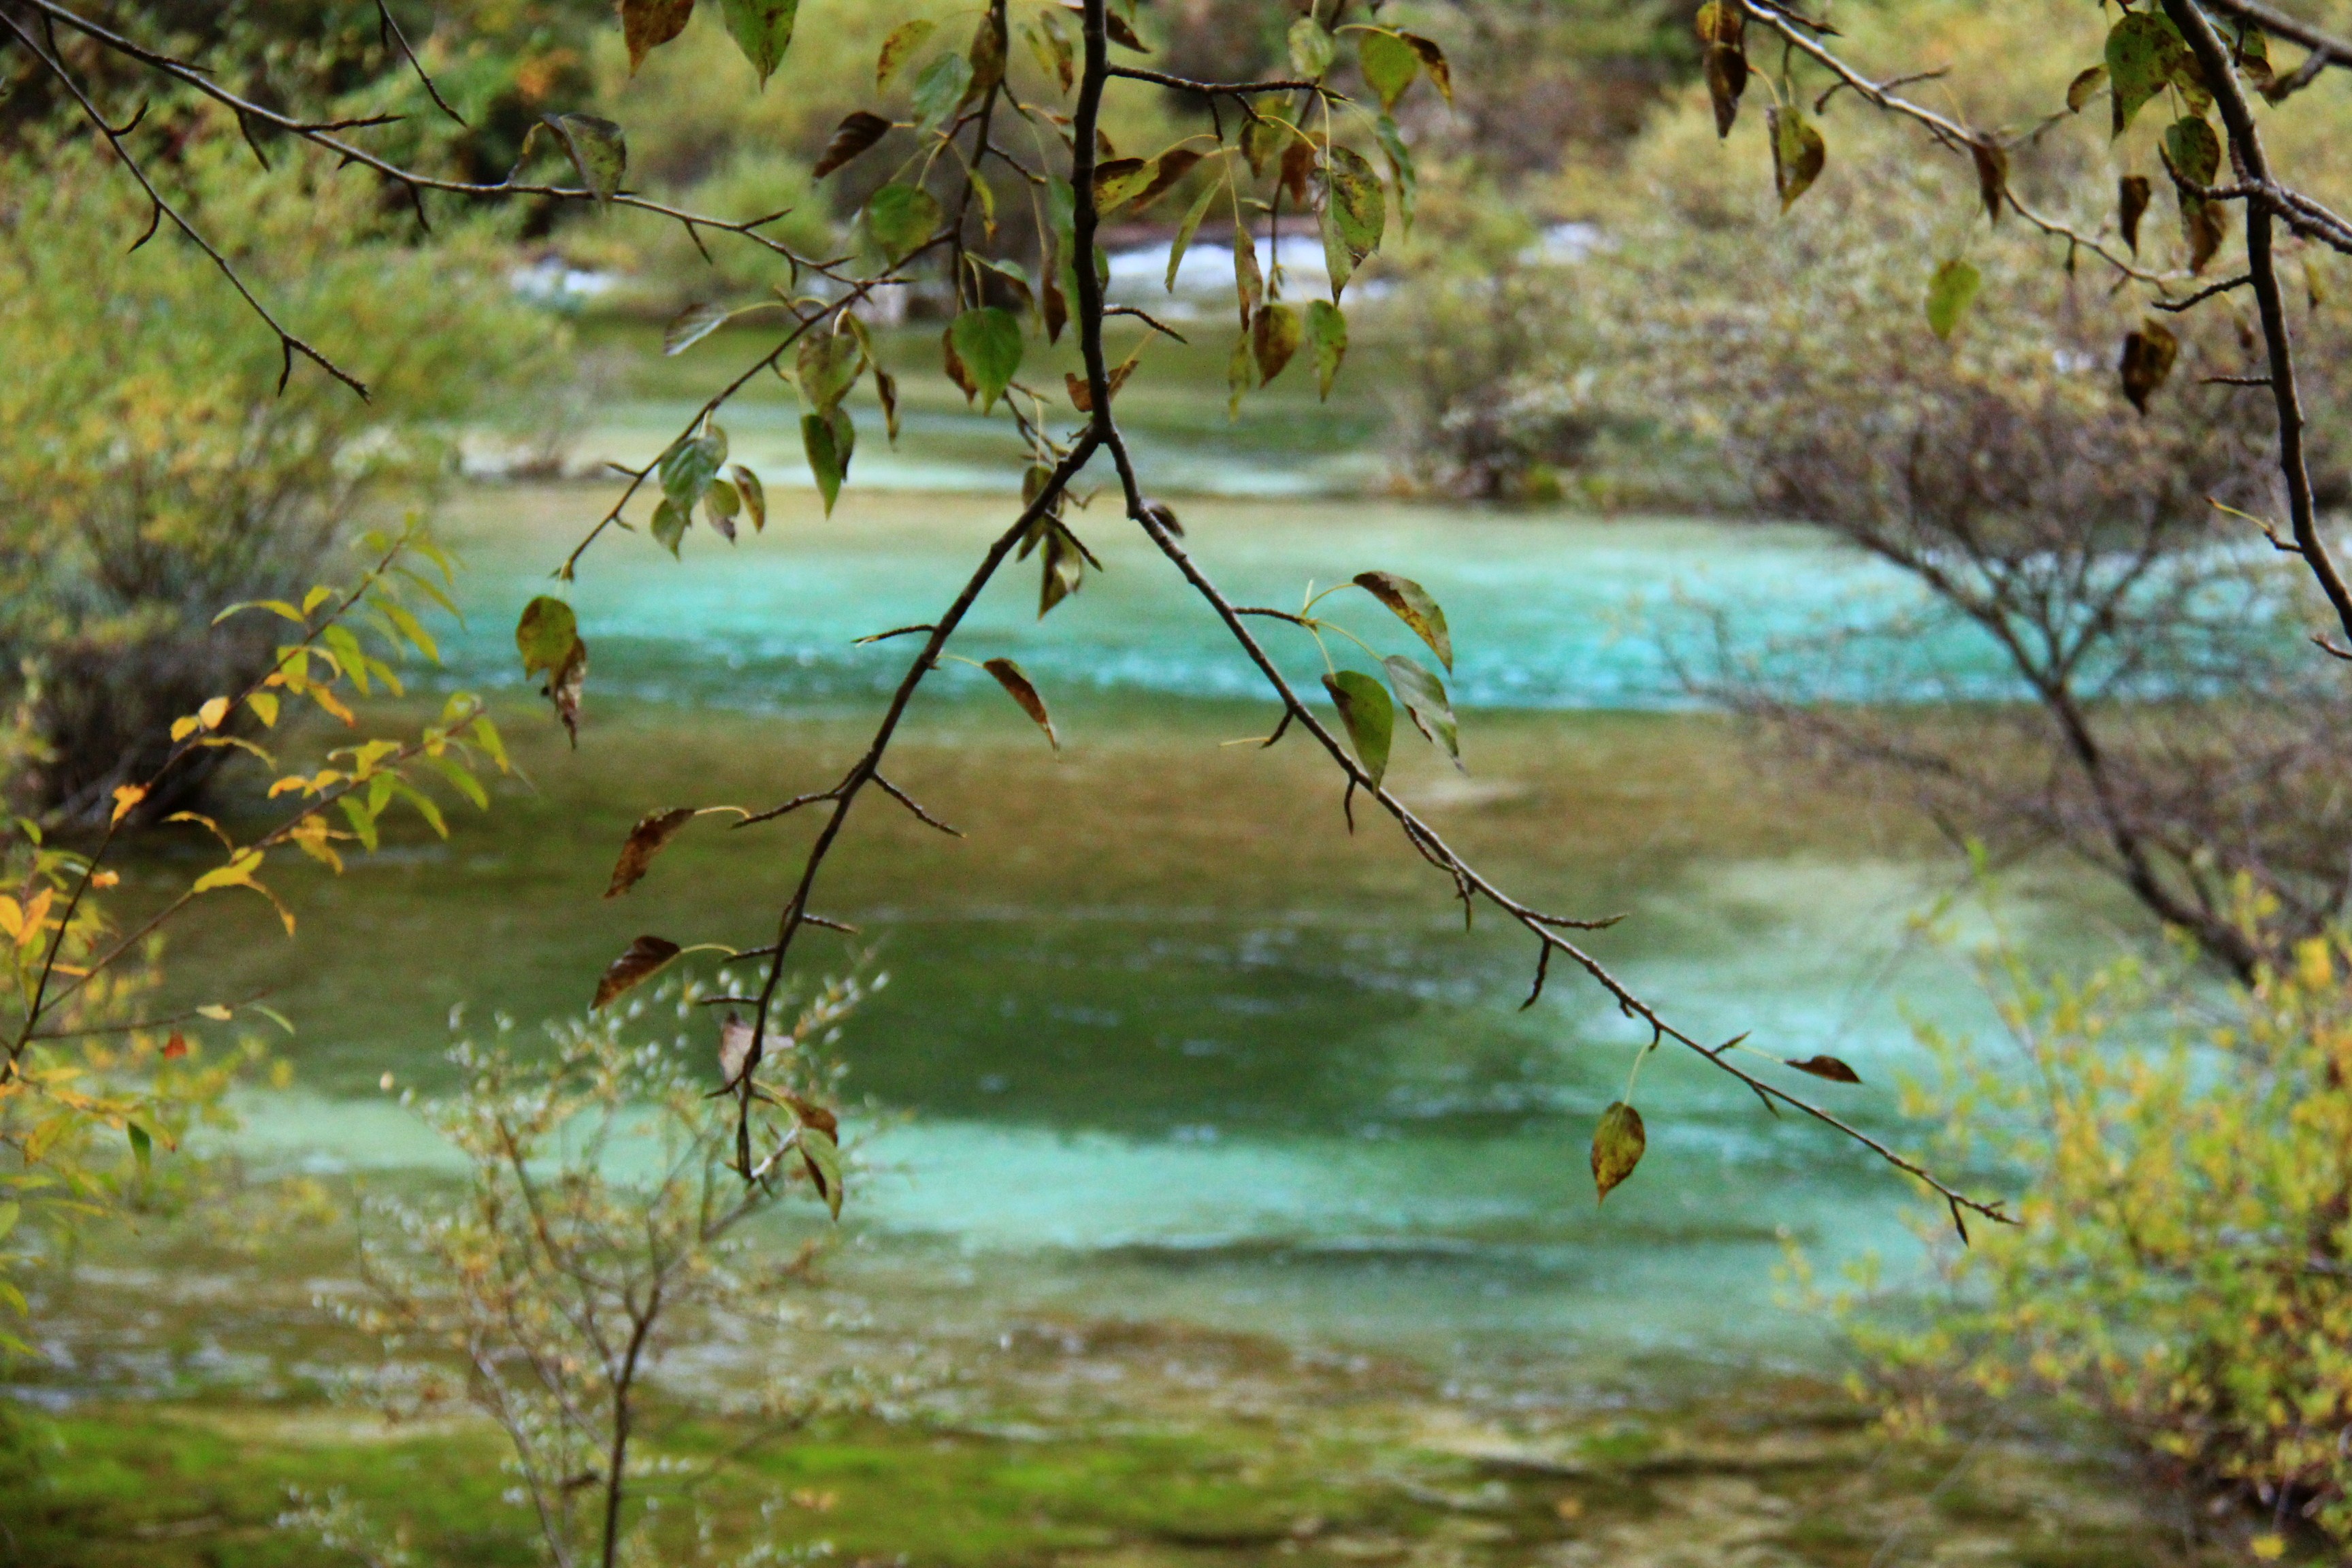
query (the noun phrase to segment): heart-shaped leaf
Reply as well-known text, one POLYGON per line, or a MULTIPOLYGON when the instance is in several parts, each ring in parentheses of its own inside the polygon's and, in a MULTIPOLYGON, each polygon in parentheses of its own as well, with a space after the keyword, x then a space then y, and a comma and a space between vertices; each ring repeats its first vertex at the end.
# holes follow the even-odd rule
POLYGON ((930 37, 936 29, 936 24, 929 19, 919 18, 900 25, 887 37, 877 55, 876 83, 877 90, 885 87, 895 74, 930 37))
POLYGON ((753 68, 761 89, 783 58, 792 38, 799 0, 721 0, 722 15, 729 32, 753 68))
POLYGON ((1604 1201, 1607 1195, 1633 1173, 1645 1152, 1646 1139, 1643 1120, 1634 1107, 1619 1100, 1605 1108, 1591 1142, 1591 1164, 1599 1201, 1604 1201))
POLYGON ((634 76, 652 50, 674 39, 683 31, 691 15, 695 0, 623 0, 621 9, 625 38, 630 60, 630 72, 634 76))
POLYGON ((983 413, 992 406, 1018 372, 1024 350, 1019 319, 1000 307, 983 307, 962 311, 950 327, 950 342, 968 376, 983 413))
POLYGON ((619 190, 626 170, 626 146, 622 128, 613 121, 591 115, 569 113, 543 117, 543 122, 553 131, 571 158, 583 184, 601 202, 609 201, 619 190))
POLYGON ((866 235, 889 266, 896 266, 933 237, 943 224, 944 213, 937 198, 919 186, 899 183, 882 185, 868 201, 862 216, 866 235))

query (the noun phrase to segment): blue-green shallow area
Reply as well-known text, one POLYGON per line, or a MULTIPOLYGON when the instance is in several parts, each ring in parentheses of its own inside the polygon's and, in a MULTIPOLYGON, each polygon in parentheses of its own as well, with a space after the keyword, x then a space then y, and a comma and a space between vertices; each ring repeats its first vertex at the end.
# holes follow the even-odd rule
MULTIPOLYGON (((951 842, 885 808, 865 808, 819 907, 857 921, 893 979, 852 1028, 854 1131, 874 1130, 851 1205, 845 1275, 968 1319, 1037 1310, 1160 1319, 1409 1351, 1456 1368, 1819 1362, 1830 1342, 1822 1322, 1775 1302, 1785 1239, 1826 1266, 1873 1249, 1908 1268, 1907 1185, 1816 1125, 1767 1117, 1748 1091, 1685 1053, 1643 1068, 1650 1157, 1603 1209, 1594 1204, 1584 1144, 1646 1037, 1565 967, 1524 1013, 1533 948, 1486 922, 1466 935, 1442 884, 1373 819, 1348 835, 1328 770, 1295 740, 1271 753, 1217 744, 1265 726, 1244 666, 1174 578, 1099 510, 1092 541, 1112 568, 1039 626, 1030 574, 990 591, 960 649, 1018 657, 1056 707, 1067 750, 1058 760, 984 679, 951 664, 915 710, 896 776, 971 837, 951 842)), ((1746 1032, 1777 1058, 1836 1052, 1862 1070, 1863 1089, 1804 1083, 1862 1124, 1916 1143, 1893 1115, 1892 1081, 1915 1058, 1905 1015, 1990 1024, 1970 974, 1907 923, 1953 874, 1899 817, 1771 783, 1728 725, 1677 708, 1668 656, 1632 606, 1706 597, 1746 637, 1900 605, 1890 582, 1794 530, 1472 514, 1386 503, 1197 503, 1185 508, 1194 548, 1240 598, 1294 604, 1305 584, 1377 565, 1425 581, 1454 620, 1468 777, 1402 738, 1396 787, 1500 879, 1552 908, 1633 917, 1593 946, 1637 988, 1704 1038, 1746 1032)), ((253 1100, 242 1146, 266 1167, 362 1171, 432 1165, 436 1152, 376 1079, 432 1091, 449 1006, 532 1020, 579 1009, 601 964, 639 931, 750 946, 761 939, 808 829, 692 827, 627 900, 597 898, 627 823, 653 805, 764 801, 831 782, 907 648, 848 649, 849 637, 933 614, 1006 513, 1001 500, 866 495, 824 522, 786 497, 765 536, 730 548, 697 531, 680 566, 636 534, 601 542, 571 592, 592 650, 588 721, 576 754, 515 689, 500 703, 535 789, 513 787, 446 846, 415 835, 342 878, 290 880, 308 923, 291 945, 255 923, 193 944, 180 961, 221 985, 268 984, 303 1024, 297 1090, 253 1100)), ((605 491, 512 487, 471 492, 455 512, 472 626, 449 642, 454 678, 510 688, 508 627, 605 491)), ((2049 957, 2089 950, 2095 940, 2037 904, 2017 916, 2049 957)), ((1366 597, 1346 617, 1388 650, 1412 645, 1366 597)), ((707 1050, 708 1015, 643 1021, 707 1050)), ((1315 656, 1288 632, 1287 658, 1311 680, 1315 656)), ((843 946, 825 936, 808 962, 839 963, 843 946)))

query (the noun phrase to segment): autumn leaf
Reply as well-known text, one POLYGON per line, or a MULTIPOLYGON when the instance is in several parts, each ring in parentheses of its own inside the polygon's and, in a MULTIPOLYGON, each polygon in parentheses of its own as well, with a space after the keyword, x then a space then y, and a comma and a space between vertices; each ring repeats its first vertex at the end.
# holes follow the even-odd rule
POLYGON ((656 935, 639 935, 625 951, 608 964, 596 987, 592 1010, 602 1010, 620 996, 668 966, 683 950, 676 943, 656 935))
POLYGON ((1643 1119, 1633 1106, 1618 1100, 1605 1109, 1596 1129, 1591 1150, 1591 1166, 1600 1202, 1632 1174, 1645 1152, 1646 1138, 1643 1119))

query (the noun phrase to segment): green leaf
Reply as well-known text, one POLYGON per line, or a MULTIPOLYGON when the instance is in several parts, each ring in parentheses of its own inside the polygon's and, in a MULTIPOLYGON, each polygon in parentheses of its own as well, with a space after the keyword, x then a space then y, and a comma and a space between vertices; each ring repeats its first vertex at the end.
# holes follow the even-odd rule
POLYGON ((2221 142, 2210 125, 2200 117, 2183 117, 2167 127, 2162 142, 2170 166, 2180 176, 2195 185, 2210 187, 2220 166, 2221 153, 2221 142))
POLYGON ((960 54, 949 53, 935 58, 917 78, 909 99, 918 121, 917 134, 927 136, 938 131, 961 106, 972 87, 971 65, 960 54))
POLYGON ((1376 788, 1383 779, 1392 741, 1394 708, 1387 691, 1374 678, 1351 668, 1323 677, 1323 682, 1349 732, 1360 765, 1376 788))
POLYGON ((804 1166, 820 1195, 826 1204, 833 1218, 838 1220, 845 1194, 842 1161, 835 1137, 821 1129, 804 1124, 799 1130, 797 1139, 804 1166))
POLYGON ((835 430, 826 414, 813 412, 803 415, 801 425, 805 456, 828 518, 835 504, 845 475, 845 461, 838 447, 835 430))
POLYGON ((136 1162, 142 1174, 152 1172, 152 1141, 149 1132, 136 1121, 125 1123, 129 1142, 136 1162))
POLYGON ((1289 363, 1302 342, 1303 329, 1297 314, 1286 304, 1276 302, 1261 306, 1254 318, 1251 334, 1252 351, 1261 386, 1271 383, 1289 363))
POLYGON ((551 675, 565 667, 580 645, 574 611, 565 601, 544 595, 534 598, 525 608, 517 625, 516 640, 526 677, 541 672, 551 675))
POLYGON ((754 68, 761 89, 783 58, 792 37, 799 0, 721 0, 723 17, 729 32, 754 68))
POLYGON ((1306 313, 1306 337, 1312 353, 1318 375, 1319 397, 1327 400, 1349 346, 1347 322, 1339 308, 1318 298, 1308 303, 1306 313))
POLYGON ((982 667, 1000 684, 1023 710, 1045 732, 1053 749, 1058 752, 1059 742, 1046 706, 1034 686, 1017 664, 1010 658, 995 658, 985 661, 982 667))
POLYGON ((1035 26, 1024 26, 1024 32, 1042 72, 1058 82, 1066 93, 1075 83, 1075 48, 1063 18, 1065 14, 1056 7, 1049 6, 1044 9, 1035 26))
POLYGON ((376 813, 356 794, 346 794, 340 798, 339 805, 357 837, 368 852, 373 853, 379 848, 379 838, 375 822, 376 813))
POLYGON ((1443 610, 1423 586, 1412 580, 1388 572, 1374 571, 1360 574, 1351 581, 1373 595, 1419 636, 1432 649, 1450 674, 1454 662, 1449 630, 1443 610))
POLYGON ((1591 1162, 1599 1201, 1605 1201, 1606 1195, 1632 1174, 1644 1153, 1646 1142, 1645 1131, 1639 1111, 1621 1100, 1608 1106, 1600 1119, 1591 1144, 1591 1162))
POLYGON ((685 28, 693 9, 694 0, 622 0, 621 14, 633 77, 652 50, 676 38, 685 28))
POLYGON ((886 87, 894 75, 936 30, 936 24, 930 20, 919 18, 900 25, 887 37, 878 53, 876 73, 876 86, 878 90, 886 87))
POLYGON ((653 538, 675 556, 679 557, 683 536, 691 524, 691 505, 683 506, 672 497, 665 496, 656 505, 649 524, 649 531, 653 538))
POLYGON ((1811 186, 1825 165, 1825 143, 1818 130, 1808 121, 1801 109, 1795 102, 1768 110, 1768 126, 1771 140, 1776 189, 1784 213, 1811 186))
POLYGON ((821 179, 860 156, 878 142, 891 130, 891 122, 880 116, 865 110, 856 110, 844 118, 810 174, 813 178, 821 179))
POLYGON ((895 184, 883 185, 869 199, 863 213, 867 236, 889 265, 896 266, 939 232, 945 216, 938 199, 917 184, 895 184))
POLYGON ((857 339, 849 332, 814 334, 803 340, 796 353, 795 370, 801 392, 816 412, 826 412, 842 403, 864 369, 864 355, 857 339))
POLYGON ((742 504, 740 493, 728 479, 715 479, 704 498, 705 516, 714 529, 731 543, 735 542, 737 534, 734 520, 740 512, 742 504))
POLYGON ((975 97, 1001 84, 1004 79, 1009 42, 1006 26, 1002 13, 992 6, 983 10, 967 54, 971 71, 971 92, 975 97))
POLYGON ((689 510, 699 501, 726 459, 729 446, 722 428, 714 424, 707 426, 698 435, 680 439, 667 451, 656 465, 656 475, 666 497, 683 510, 689 510))
POLYGON ((1417 166, 1411 152, 1402 140, 1399 127, 1391 116, 1383 114, 1375 122, 1375 134, 1389 166, 1392 182, 1396 188, 1402 232, 1410 235, 1417 203, 1418 184, 1417 166))
POLYGON ((602 202, 608 201, 619 190, 626 170, 626 145, 622 129, 613 121, 591 115, 569 113, 543 117, 543 121, 554 132, 571 158, 583 184, 602 202))
POLYGON ((1245 326, 1237 335, 1228 358, 1227 374, 1229 391, 1229 418, 1236 417, 1244 396, 1253 384, 1254 365, 1251 333, 1245 326))
POLYGON ((1359 64, 1365 81, 1380 96, 1383 112, 1391 111, 1399 99, 1417 77, 1422 64, 1419 51, 1400 34, 1381 28, 1366 28, 1358 34, 1359 64))
POLYGON ((1297 73, 1302 78, 1319 80, 1328 71, 1334 58, 1336 41, 1331 33, 1313 16, 1300 16, 1289 28, 1287 36, 1288 56, 1297 73))
POLYGON ((1165 281, 1167 291, 1173 292, 1181 261, 1213 203, 1223 187, 1211 182, 1204 186, 1185 216, 1171 244, 1165 281))
POLYGON ((1370 164, 1351 148, 1334 144, 1329 150, 1327 174, 1328 197, 1321 220, 1333 301, 1338 302, 1345 284, 1359 265, 1379 247, 1385 227, 1385 200, 1380 181, 1370 164))
POLYGON ((683 950, 677 944, 657 935, 639 935, 623 953, 611 962, 600 978, 592 1005, 592 1011, 601 1010, 674 962, 683 950))
POLYGON ((1927 316, 1931 329, 1939 339, 1948 342, 1981 288, 1981 276, 1976 268, 1964 258, 1952 258, 1942 264, 1932 277, 1927 302, 1927 316))
POLYGON ((1458 725, 1442 680, 1416 661, 1400 655, 1383 659, 1392 689, 1420 732, 1433 744, 1441 746, 1458 770, 1461 766, 1458 725))
POLYGON ((15 1202, 0 1203, 0 1240, 4 1240, 13 1230, 19 1220, 21 1212, 20 1205, 15 1202))
POLYGON ((2105 63, 2110 78, 2113 107, 2113 135, 2120 137, 2144 104, 2153 98, 2192 60, 2186 42, 2169 19, 2153 11, 2126 14, 2111 29, 2105 45, 2105 63))
POLYGON ((1019 319, 1000 307, 982 307, 965 310, 954 321, 950 332, 952 346, 970 377, 984 413, 1000 397, 1019 370, 1024 351, 1019 319))

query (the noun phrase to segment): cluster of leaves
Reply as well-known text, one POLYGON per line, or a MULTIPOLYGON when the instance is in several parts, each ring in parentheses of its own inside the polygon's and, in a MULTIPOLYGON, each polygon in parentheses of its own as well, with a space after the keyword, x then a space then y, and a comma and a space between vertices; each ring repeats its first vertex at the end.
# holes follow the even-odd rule
POLYGON ((811 1248, 779 1255, 742 1234, 803 1181, 837 1214, 845 1173, 831 1099, 843 1074, 836 1050, 845 1021, 887 975, 825 981, 801 1007, 789 1030, 770 1037, 752 1073, 749 1026, 729 1012, 715 1062, 700 1030, 633 1039, 634 1025, 670 1012, 680 1026, 726 1001, 732 976, 722 968, 717 994, 691 980, 553 1030, 553 1050, 520 1053, 504 1035, 488 1047, 461 1042, 449 1054, 464 1082, 452 1097, 423 1106, 424 1116, 467 1164, 465 1191, 446 1203, 376 1202, 362 1262, 373 1298, 350 1314, 360 1328, 383 1339, 389 1360, 372 1394, 397 1419, 469 1405, 500 1426, 552 1562, 611 1563, 628 1533, 640 1481, 631 1451, 646 1381, 680 1336, 706 1331, 709 1318, 757 1312, 811 1262, 811 1248), (751 1090, 758 1155, 746 1182, 733 1175, 738 1131, 729 1089, 751 1090))
MULTIPOLYGON (((344 844, 377 849, 383 814, 403 802, 444 837, 446 819, 425 786, 436 783, 487 808, 483 770, 508 768, 499 732, 476 699, 457 694, 411 738, 375 737, 327 750, 316 767, 288 770, 257 736, 285 728, 299 735, 294 703, 348 727, 359 723, 351 700, 404 689, 391 659, 438 652, 411 604, 446 605, 448 559, 415 526, 398 537, 369 536, 362 543, 374 557, 355 584, 314 586, 299 603, 271 600, 220 612, 272 616, 296 628, 266 672, 240 690, 215 695, 172 723, 164 760, 151 774, 116 788, 104 836, 87 852, 52 843, 38 822, 19 817, 0 845, 7 892, 0 895, 0 1142, 16 1163, 0 1184, 0 1234, 18 1227, 28 1211, 53 1231, 148 1194, 155 1148, 176 1149, 192 1123, 214 1116, 234 1077, 257 1058, 257 1043, 205 1056, 204 1034, 248 1014, 292 1027, 256 996, 164 1006, 161 943, 166 927, 215 893, 245 889, 268 900, 291 936, 297 917, 261 878, 270 856, 295 852, 342 870, 344 844), (147 801, 163 796, 173 773, 218 751, 249 756, 276 774, 266 797, 281 805, 273 821, 241 839, 214 818, 183 809, 163 818, 212 833, 225 856, 126 924, 112 915, 121 874, 106 863, 147 801), (128 1146, 129 1166, 104 1152, 114 1137, 128 1146)), ((23 1297, 0 1276, 0 1300, 22 1312, 23 1297)))
MULTIPOLYGON (((1922 1327, 1849 1303, 1893 1424, 1923 1434, 1970 1421, 1978 1404, 2030 1394, 2103 1416, 2166 1463, 2243 1499, 2269 1525, 2252 1543, 2258 1558, 2282 1556, 2289 1531, 2308 1521, 2338 1547, 2352 1540, 2352 1464, 2340 1437, 2352 1388, 2352 984, 2347 977, 2352 945, 2337 935, 2309 938, 2241 993, 2224 1019, 2186 1009, 2168 1031, 2164 978, 2125 962, 2079 980, 2048 976, 2007 943, 1990 961, 2010 1038, 1997 1047, 1927 1030, 1941 1070, 1932 1081, 1906 1086, 1906 1110, 1938 1126, 1949 1158, 2008 1163, 2029 1175, 2021 1225, 1944 1258, 1951 1288, 1922 1327)), ((2250 896, 2242 913, 2259 922, 2263 905, 2250 896)))

